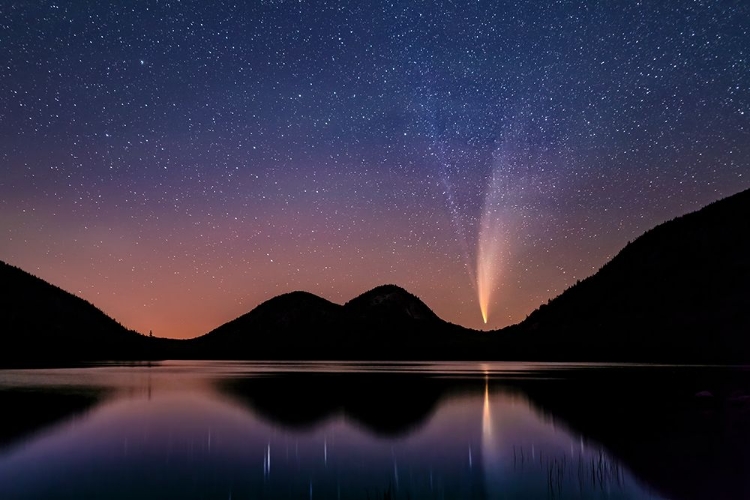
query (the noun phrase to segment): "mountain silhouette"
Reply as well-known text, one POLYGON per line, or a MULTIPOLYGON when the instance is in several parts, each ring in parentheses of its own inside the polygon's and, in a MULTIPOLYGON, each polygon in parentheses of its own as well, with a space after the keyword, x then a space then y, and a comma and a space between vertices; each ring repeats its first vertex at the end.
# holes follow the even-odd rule
POLYGON ((3 297, 0 308, 0 366, 39 364, 73 363, 82 361, 103 360, 146 359, 152 355, 153 340, 127 329, 88 302, 20 269, 0 261, 0 280, 3 290, 3 297))
POLYGON ((300 290, 270 299, 241 316, 198 338, 183 341, 145 337, 122 326, 91 304, 17 268, 0 262, 0 280, 6 293, 0 305, 0 365, 50 364, 94 360, 189 358, 218 359, 286 359, 417 360, 505 359, 587 361, 692 362, 746 363, 750 357, 750 189, 658 226, 629 244, 597 272, 534 311, 521 323, 495 332, 479 332, 443 321, 419 298, 395 285, 381 285, 341 305, 300 290))
POLYGON ((287 295, 276 310, 270 307, 276 298, 198 340, 202 350, 217 357, 238 356, 247 359, 502 359, 581 361, 701 362, 746 362, 750 355, 750 189, 653 228, 628 245, 597 272, 534 311, 522 323, 494 332, 478 332, 445 322, 416 297, 396 285, 381 285, 340 306, 302 292, 287 295))
POLYGON ((246 314, 221 326, 205 335, 188 342, 184 354, 189 357, 256 359, 424 359, 443 358, 457 352, 448 348, 482 334, 443 321, 417 297, 395 285, 383 285, 366 292, 343 305, 338 305, 309 293, 297 291, 270 299, 246 314))
POLYGON ((387 322, 392 321, 414 321, 423 324, 438 323, 442 321, 433 311, 416 296, 395 285, 382 285, 362 294, 343 305, 350 315, 364 319, 387 322))
POLYGON ((628 245, 594 275, 578 283, 532 313, 521 323, 502 332, 505 356, 534 359, 704 362, 746 362, 750 357, 750 189, 653 228, 628 245))
POLYGON ((308 325, 333 326, 341 310, 341 306, 328 301, 311 293, 300 291, 296 291, 277 296, 264 302, 248 313, 213 330, 209 335, 218 340, 230 340, 248 329, 260 335, 279 334, 283 335, 296 330, 302 325, 308 325))

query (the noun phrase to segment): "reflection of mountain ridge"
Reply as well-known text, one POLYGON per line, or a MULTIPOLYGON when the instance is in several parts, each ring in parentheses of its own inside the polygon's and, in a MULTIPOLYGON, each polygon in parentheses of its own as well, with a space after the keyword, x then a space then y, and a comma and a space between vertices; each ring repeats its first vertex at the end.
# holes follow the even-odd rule
MULTIPOLYGON (((240 406, 240 410, 289 429, 309 429, 330 419, 343 416, 373 434, 387 438, 402 437, 423 428, 442 407, 469 395, 485 394, 484 426, 503 415, 489 413, 491 395, 498 392, 518 394, 544 416, 582 436, 584 440, 599 443, 640 480, 670 498, 689 500, 700 498, 750 498, 750 448, 750 371, 709 368, 632 368, 539 370, 511 376, 499 373, 486 379, 478 372, 448 377, 424 373, 321 372, 263 373, 253 377, 214 379, 211 386, 240 406)), ((25 440, 35 441, 42 433, 101 403, 105 389, 77 386, 68 388, 33 386, 25 389, 0 389, 0 408, 4 409, 0 437, 0 451, 25 440)), ((484 464, 502 464, 501 455, 509 450, 498 448, 494 461, 482 456, 484 464)), ((560 470, 554 456, 543 463, 553 472, 560 470)), ((616 462, 608 472, 618 478, 616 462)), ((150 382, 141 389, 145 398, 151 386, 150 382)), ((119 392, 126 398, 133 392, 119 392)))
POLYGON ((422 425, 433 412, 448 388, 445 381, 420 375, 413 375, 378 373, 287 373, 268 376, 224 380, 217 385, 220 391, 231 396, 235 400, 251 408, 253 412, 279 425, 300 429, 310 428, 330 418, 342 415, 350 418, 377 435, 390 436, 402 435, 422 425))
MULTIPOLYGON (((750 373, 737 380, 735 371, 703 368, 697 370, 636 367, 632 369, 580 370, 540 372, 529 378, 489 378, 489 387, 523 395, 535 409, 591 441, 600 443, 640 479, 668 497, 689 500, 710 497, 718 489, 730 498, 746 498, 750 493, 750 452, 745 446, 750 440, 750 403, 743 399, 750 385, 750 373), (715 396, 707 398, 694 395, 705 389, 715 396)), ((478 377, 459 379, 429 377, 423 374, 345 373, 289 373, 221 382, 220 390, 275 424, 295 429, 307 429, 339 415, 348 416, 375 434, 392 437, 406 434, 422 426, 444 401, 453 395, 486 392, 485 379, 478 377)))
POLYGON ((2 423, 0 427, 0 450, 5 449, 53 426, 82 414, 95 406, 103 399, 104 391, 96 388, 83 388, 76 390, 62 390, 55 388, 48 390, 34 386, 33 390, 11 389, 0 390, 0 406, 3 410, 2 423))
POLYGON ((750 441, 750 403, 745 395, 750 387, 750 373, 718 369, 702 368, 697 371, 685 368, 671 370, 640 367, 626 371, 571 372, 557 380, 528 380, 515 383, 528 397, 531 404, 577 433, 603 445, 641 479, 669 498, 689 500, 715 497, 720 493, 721 498, 750 498, 750 449, 746 446, 750 441))

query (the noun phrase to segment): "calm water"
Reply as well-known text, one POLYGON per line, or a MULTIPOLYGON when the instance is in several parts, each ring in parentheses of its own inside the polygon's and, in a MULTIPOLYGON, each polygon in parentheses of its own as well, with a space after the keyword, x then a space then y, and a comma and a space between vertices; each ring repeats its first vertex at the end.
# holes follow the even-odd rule
POLYGON ((133 498, 230 499, 253 498, 593 498, 631 499, 698 498, 713 490, 716 498, 742 498, 748 491, 747 436, 744 371, 693 368, 593 366, 589 365, 412 363, 251 363, 179 361, 137 366, 110 365, 85 368, 0 371, 0 498, 133 498))

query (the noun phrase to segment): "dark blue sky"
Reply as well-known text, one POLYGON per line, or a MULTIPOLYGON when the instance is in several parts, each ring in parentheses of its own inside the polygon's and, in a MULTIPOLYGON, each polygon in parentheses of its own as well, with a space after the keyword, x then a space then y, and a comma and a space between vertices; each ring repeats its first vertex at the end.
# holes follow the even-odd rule
POLYGON ((397 283, 419 296, 443 318, 472 327, 483 326, 477 299, 478 274, 490 289, 489 327, 500 327, 520 320, 539 304, 595 271, 626 243, 654 225, 750 186, 750 8, 746 2, 497 2, 411 2, 399 2, 121 2, 13 2, 0 8, 0 258, 80 295, 130 327, 171 337, 200 334, 280 293, 302 288, 340 303, 378 284, 397 283))

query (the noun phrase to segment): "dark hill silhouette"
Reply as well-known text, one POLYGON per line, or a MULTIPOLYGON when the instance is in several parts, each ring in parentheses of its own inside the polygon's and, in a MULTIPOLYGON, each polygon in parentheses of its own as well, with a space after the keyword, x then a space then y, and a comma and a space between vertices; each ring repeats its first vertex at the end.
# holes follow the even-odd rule
POLYGON ((750 189, 655 227, 628 245, 596 274, 580 282, 529 315, 524 322, 497 332, 481 333, 442 321, 421 300, 395 285, 382 285, 340 306, 326 302, 326 314, 305 313, 306 320, 288 320, 284 329, 275 328, 270 318, 254 323, 238 320, 231 344, 219 341, 218 329, 200 340, 217 357, 238 356, 249 359, 499 359, 673 362, 748 362, 750 356, 750 189))
POLYGON ((522 323, 503 332, 506 356, 535 359, 653 361, 747 362, 750 358, 750 189, 653 228, 630 243, 596 274, 578 283, 532 313, 522 323))
POLYGON ((364 293, 342 306, 305 292, 294 292, 271 299, 244 315, 190 342, 188 356, 197 357, 251 359, 447 359, 454 357, 466 357, 468 353, 455 348, 460 345, 469 346, 473 338, 484 334, 453 325, 442 320, 416 296, 395 285, 383 285, 364 293))
POLYGON ((0 261, 0 281, 3 291, 0 303, 0 366, 40 364, 44 365, 99 360, 147 359, 155 354, 154 346, 157 342, 125 328, 88 302, 40 279, 20 269, 0 261))
POLYGON ((292 292, 267 301, 246 314, 196 339, 181 341, 145 337, 122 326, 89 303, 12 266, 0 262, 0 282, 5 293, 0 308, 0 365, 50 364, 109 359, 217 358, 222 359, 380 359, 384 360, 497 359, 748 363, 750 354, 750 189, 653 228, 630 244, 600 270, 532 313, 524 322, 497 332, 477 332, 443 321, 418 298, 395 285, 378 286, 341 306, 306 292, 292 292))
POLYGON ((285 334, 297 329, 302 325, 334 326, 337 318, 341 310, 341 306, 310 293, 301 291, 296 291, 272 298, 264 302, 248 313, 217 328, 210 333, 213 338, 230 340, 248 329, 258 334, 285 334))
POLYGON ((328 349, 334 347, 341 334, 339 326, 342 306, 335 304, 308 292, 296 291, 275 297, 261 304, 249 312, 219 327, 205 335, 189 341, 187 352, 187 357, 250 359, 289 359, 289 354, 293 353, 304 358, 303 353, 328 349))
POLYGON ((408 321, 415 320, 420 322, 433 323, 441 322, 440 318, 416 296, 395 285, 382 285, 362 294, 343 305, 351 315, 358 317, 366 317, 373 320, 388 322, 386 321, 403 320, 408 321))

